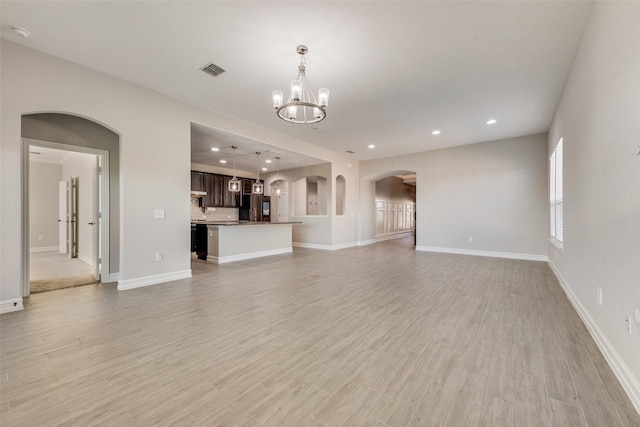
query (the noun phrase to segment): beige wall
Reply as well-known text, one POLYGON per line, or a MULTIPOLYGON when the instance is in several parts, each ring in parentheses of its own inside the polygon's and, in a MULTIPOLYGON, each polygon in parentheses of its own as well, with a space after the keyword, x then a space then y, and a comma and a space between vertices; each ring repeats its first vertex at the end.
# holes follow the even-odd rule
MULTIPOLYGON (((457 147, 383 159, 361 162, 360 169, 363 180, 373 181, 399 171, 415 171, 417 175, 416 199, 417 226, 417 249, 497 252, 507 256, 544 259, 547 252, 547 134, 535 135, 457 147)), ((367 208, 362 208, 363 223, 370 224, 368 229, 363 231, 362 240, 372 239, 375 234, 375 227, 368 215, 367 208)), ((361 204, 372 205, 372 201, 367 198, 361 198, 361 204)))
POLYGON ((52 163, 44 163, 31 160, 29 170, 30 177, 29 202, 30 209, 29 226, 30 231, 29 244, 31 250, 38 248, 54 248, 57 250, 59 244, 58 235, 59 234, 58 225, 59 194, 58 184, 62 176, 61 165, 52 163), (38 239, 42 235, 42 240, 38 239))
POLYGON ((640 159, 638 154, 640 139, 640 2, 596 2, 576 56, 549 134, 549 150, 563 137, 564 151, 564 247, 562 251, 549 244, 548 248, 551 261, 563 279, 609 361, 614 361, 614 369, 640 411, 640 322, 633 320, 634 307, 640 309, 640 159), (632 336, 626 332, 626 316, 631 316, 632 336), (599 286, 603 293, 603 306, 597 303, 596 295, 599 286))

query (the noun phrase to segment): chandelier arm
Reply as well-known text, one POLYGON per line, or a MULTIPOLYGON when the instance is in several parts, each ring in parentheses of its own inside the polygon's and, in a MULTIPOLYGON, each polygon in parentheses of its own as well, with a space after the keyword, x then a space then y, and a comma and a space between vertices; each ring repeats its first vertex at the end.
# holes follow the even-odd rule
POLYGON ((289 106, 304 106, 313 108, 318 106, 314 104, 308 103, 304 103, 300 101, 293 101, 285 104, 276 109, 277 116, 285 121, 292 123, 299 124, 310 124, 317 123, 323 120, 326 116, 326 112, 325 108, 321 106, 319 109, 322 115, 318 118, 315 117, 306 121, 299 120, 295 119, 291 119, 285 114, 289 106))

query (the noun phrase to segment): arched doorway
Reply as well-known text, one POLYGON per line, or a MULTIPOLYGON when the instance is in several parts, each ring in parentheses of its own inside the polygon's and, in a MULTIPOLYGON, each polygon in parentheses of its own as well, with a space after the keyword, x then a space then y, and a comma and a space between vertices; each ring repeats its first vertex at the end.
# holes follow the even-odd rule
POLYGON ((414 171, 397 169, 377 172, 360 178, 360 203, 362 207, 360 218, 360 241, 367 243, 374 243, 379 241, 411 236, 413 247, 416 243, 417 227, 416 221, 417 191, 417 176, 414 171))
POLYGON ((118 280, 119 259, 119 134, 92 120, 70 114, 50 113, 36 113, 22 116, 21 134, 23 138, 22 187, 23 212, 22 227, 23 250, 22 256, 22 295, 30 295, 32 277, 38 281, 36 290, 49 290, 98 281, 105 283, 118 280), (45 167, 32 162, 33 158, 53 154, 59 158, 45 167), (39 262, 37 271, 33 270, 30 260, 37 253, 40 259, 51 258, 44 262, 39 262), (46 188, 37 187, 44 185, 42 177, 35 173, 36 169, 50 179, 46 188), (49 204, 38 203, 40 198, 48 194, 49 204), (61 256, 69 261, 54 260, 56 253, 65 252, 61 256), (59 217, 62 208, 66 209, 69 217, 59 217), (66 193, 62 189, 62 183, 66 184, 66 193), (60 180, 51 178, 58 173, 60 180), (58 197, 64 194, 63 201, 58 197))

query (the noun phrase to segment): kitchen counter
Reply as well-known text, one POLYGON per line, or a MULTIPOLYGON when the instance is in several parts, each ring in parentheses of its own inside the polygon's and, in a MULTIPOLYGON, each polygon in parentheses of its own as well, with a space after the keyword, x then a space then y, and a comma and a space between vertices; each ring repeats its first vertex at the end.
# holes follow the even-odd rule
POLYGON ((218 222, 206 222, 207 230, 207 261, 220 264, 224 263, 292 252, 292 226, 300 222, 275 223, 267 222, 218 222))
POLYGON ((299 224, 303 222, 281 222, 275 223, 271 222, 249 221, 212 221, 196 220, 191 222, 191 224, 215 225, 228 226, 246 226, 269 225, 294 224, 299 224))

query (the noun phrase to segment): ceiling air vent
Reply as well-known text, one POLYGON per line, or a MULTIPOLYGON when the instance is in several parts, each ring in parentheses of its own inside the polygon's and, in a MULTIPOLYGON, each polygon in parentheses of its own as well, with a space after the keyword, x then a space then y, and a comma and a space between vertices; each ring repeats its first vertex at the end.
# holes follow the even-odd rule
POLYGON ((215 77, 221 74, 226 71, 226 70, 211 62, 201 68, 201 72, 202 71, 215 77))
POLYGON ((354 151, 350 150, 346 150, 346 153, 352 154, 356 153, 354 151))

